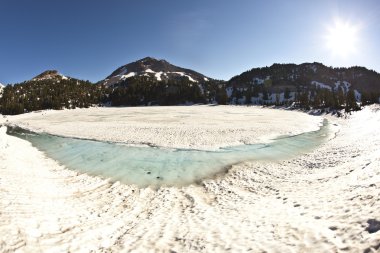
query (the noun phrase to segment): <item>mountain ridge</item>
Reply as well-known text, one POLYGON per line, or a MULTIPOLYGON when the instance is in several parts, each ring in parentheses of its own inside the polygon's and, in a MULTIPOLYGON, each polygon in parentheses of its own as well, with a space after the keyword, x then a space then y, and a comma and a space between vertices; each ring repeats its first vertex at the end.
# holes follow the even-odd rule
POLYGON ((231 78, 228 82, 228 86, 238 86, 245 87, 256 84, 261 84, 265 82, 265 80, 271 80, 269 87, 275 90, 292 86, 296 88, 300 86, 312 86, 317 83, 321 84, 320 87, 334 89, 334 86, 340 85, 339 83, 347 82, 354 88, 363 92, 375 92, 380 91, 380 74, 375 71, 360 66, 344 67, 329 67, 317 62, 312 63, 292 64, 282 64, 276 63, 268 67, 253 68, 231 78))
MULTIPOLYGON (((97 83, 113 89, 119 85, 125 86, 132 82, 140 82, 156 82, 160 81, 167 82, 177 82, 181 81, 197 83, 203 93, 205 89, 204 86, 211 81, 215 81, 226 86, 228 97, 232 96, 233 89, 255 89, 261 92, 280 93, 289 90, 295 92, 306 89, 311 90, 322 89, 326 89, 337 92, 342 89, 346 94, 349 89, 354 89, 360 100, 360 93, 378 93, 380 90, 380 74, 375 71, 360 66, 344 67, 330 67, 318 62, 296 64, 292 63, 275 63, 270 66, 260 67, 251 69, 234 76, 228 81, 213 79, 193 70, 176 66, 163 59, 158 59, 151 57, 147 57, 128 63, 118 68, 105 78, 97 83)), ((56 70, 47 70, 27 81, 58 80, 75 79, 63 75, 56 70)))
MULTIPOLYGON (((270 66, 252 68, 232 77, 228 80, 219 80, 225 82, 229 85, 247 85, 251 84, 259 79, 264 79, 268 76, 273 76, 273 71, 278 71, 280 67, 288 70, 281 78, 284 80, 298 82, 306 80, 297 80, 297 78, 291 77, 292 74, 304 76, 313 71, 315 80, 309 81, 320 81, 318 77, 320 71, 331 74, 331 80, 346 79, 348 74, 341 74, 346 71, 351 73, 356 72, 356 78, 369 74, 372 75, 370 85, 364 84, 365 88, 371 88, 375 82, 378 86, 374 88, 380 88, 380 73, 362 66, 338 67, 327 66, 322 63, 316 62, 306 62, 301 64, 287 63, 275 63, 270 66), (305 74, 305 70, 310 72, 305 74)), ((158 81, 162 81, 184 77, 193 82, 206 82, 210 80, 218 80, 204 75, 191 69, 176 66, 163 59, 157 59, 149 56, 133 62, 128 63, 118 68, 105 78, 96 82, 107 86, 111 86, 132 77, 143 76, 150 77, 158 81)), ((26 81, 34 81, 50 79, 62 80, 63 79, 72 78, 62 74, 57 70, 47 70, 26 81)), ((347 79, 353 80, 352 76, 347 79)), ((332 86, 331 82, 327 81, 332 86)))
POLYGON ((325 66, 321 63, 283 64, 274 64, 268 67, 253 68, 233 77, 227 81, 212 79, 192 70, 176 66, 164 60, 160 60, 150 57, 146 57, 119 67, 104 79, 96 83, 64 76, 56 70, 47 70, 36 76, 30 80, 0 88, 2 94, 0 98, 0 114, 17 114, 36 110, 87 107, 94 105, 129 106, 153 105, 215 104, 281 105, 294 106, 301 108, 327 108, 335 110, 344 108, 348 111, 357 110, 359 105, 374 103, 379 103, 380 91, 380 74, 364 67, 334 68, 325 66))

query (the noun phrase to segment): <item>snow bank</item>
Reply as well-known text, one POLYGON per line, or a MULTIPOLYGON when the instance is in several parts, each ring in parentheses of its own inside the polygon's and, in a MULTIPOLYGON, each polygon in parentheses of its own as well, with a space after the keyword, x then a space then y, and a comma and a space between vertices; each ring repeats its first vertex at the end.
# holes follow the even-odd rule
MULTIPOLYGON (((91 177, 64 169, 31 146, 28 142, 6 135, 4 127, 0 129, 0 239, 0 251, 4 252, 20 250, 25 252, 48 251, 64 252, 75 251, 145 252, 149 251, 204 252, 245 252, 250 250, 272 252, 376 252, 380 244, 380 236, 374 225, 379 220, 380 200, 380 106, 371 106, 360 112, 356 112, 346 120, 330 118, 331 123, 339 130, 335 137, 314 151, 291 160, 280 162, 253 162, 234 165, 227 175, 192 186, 178 188, 142 189, 117 183, 113 184, 95 177, 91 177)), ((141 121, 152 118, 169 121, 173 113, 163 116, 167 109, 160 107, 161 111, 149 111, 145 118, 139 115, 141 121)), ((82 112, 68 111, 80 127, 84 116, 82 112)), ((48 114, 36 116, 37 123, 45 116, 53 125, 59 123, 48 114)), ((246 113, 240 113, 241 122, 235 116, 233 121, 237 129, 243 123, 246 113)), ((33 117, 24 114, 25 121, 33 124, 33 117)), ((268 110, 258 110, 257 113, 267 114, 268 110)), ((88 116, 95 111, 89 110, 87 120, 95 118, 88 116)), ((211 117, 212 110, 202 116, 211 117)), ((260 118, 255 118, 259 125, 260 118)), ((278 111, 279 115, 285 111, 278 111)), ((54 113, 62 116, 66 114, 54 113)))

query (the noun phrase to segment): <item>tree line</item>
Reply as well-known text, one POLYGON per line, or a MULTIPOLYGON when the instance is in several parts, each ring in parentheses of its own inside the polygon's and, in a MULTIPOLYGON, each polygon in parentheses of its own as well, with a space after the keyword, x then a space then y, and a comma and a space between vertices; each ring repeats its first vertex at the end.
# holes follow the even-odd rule
POLYGON ((17 84, 5 86, 0 101, 0 113, 6 115, 11 115, 40 110, 49 109, 58 109, 68 108, 72 109, 89 107, 93 105, 98 105, 107 100, 106 93, 106 88, 100 85, 95 85, 89 82, 75 79, 58 80, 48 79, 47 80, 29 81, 17 84))
POLYGON ((32 111, 48 109, 79 108, 86 108, 91 106, 108 104, 112 106, 166 105, 173 105, 194 103, 241 104, 278 105, 291 105, 308 110, 312 108, 322 109, 326 108, 338 110, 345 109, 347 112, 360 109, 360 105, 365 105, 379 102, 379 93, 361 93, 361 103, 357 104, 358 99, 352 88, 346 92, 341 89, 335 90, 324 89, 311 86, 298 86, 294 88, 286 88, 282 90, 276 90, 269 85, 252 85, 241 88, 230 86, 226 82, 217 80, 210 80, 201 84, 189 81, 186 77, 173 80, 159 81, 153 78, 145 76, 141 76, 127 79, 112 87, 107 87, 103 85, 75 79, 59 80, 46 80, 30 81, 6 86, 0 99, 0 113, 6 115, 19 114, 32 111))

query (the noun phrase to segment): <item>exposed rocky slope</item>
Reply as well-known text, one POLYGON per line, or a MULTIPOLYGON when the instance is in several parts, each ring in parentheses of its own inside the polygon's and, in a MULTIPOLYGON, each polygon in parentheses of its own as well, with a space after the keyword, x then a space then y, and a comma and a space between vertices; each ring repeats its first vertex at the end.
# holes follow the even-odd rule
POLYGON ((159 60, 151 57, 147 57, 125 65, 117 69, 110 75, 104 79, 101 83, 107 86, 115 85, 129 78, 134 77, 140 77, 142 76, 149 77, 157 81, 168 80, 179 80, 185 78, 190 81, 195 83, 208 81, 207 77, 199 73, 192 70, 183 68, 173 65, 168 62, 164 60, 159 60))

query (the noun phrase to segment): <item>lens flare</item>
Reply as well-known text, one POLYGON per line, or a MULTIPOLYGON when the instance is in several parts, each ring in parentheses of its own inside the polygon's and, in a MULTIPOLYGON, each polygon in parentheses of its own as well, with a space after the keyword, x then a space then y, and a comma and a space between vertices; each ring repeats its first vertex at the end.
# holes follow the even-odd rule
POLYGON ((359 38, 359 26, 350 24, 349 22, 340 20, 341 19, 336 19, 332 26, 327 27, 326 44, 327 48, 331 51, 333 55, 338 56, 345 57, 349 56, 353 54, 357 51, 359 38))

